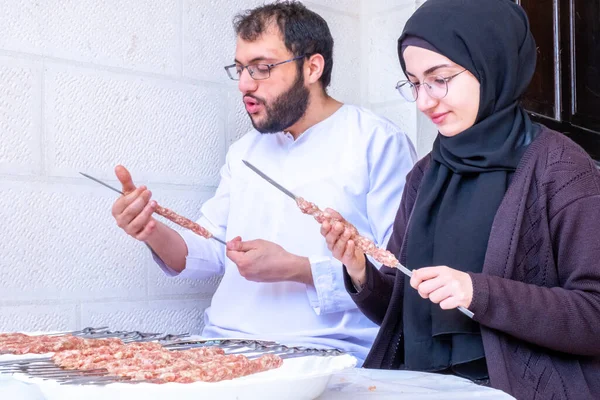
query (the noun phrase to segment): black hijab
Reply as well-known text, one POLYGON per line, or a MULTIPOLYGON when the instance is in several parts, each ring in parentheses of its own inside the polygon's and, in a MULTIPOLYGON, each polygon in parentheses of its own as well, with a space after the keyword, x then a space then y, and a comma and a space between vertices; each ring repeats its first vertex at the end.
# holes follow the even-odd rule
MULTIPOLYGON (((422 47, 433 49, 471 72, 480 81, 480 103, 475 125, 453 137, 437 136, 433 146, 431 167, 425 173, 407 231, 407 266, 413 269, 429 266, 445 265, 466 272, 481 273, 493 220, 507 189, 511 178, 534 131, 531 121, 519 104, 519 99, 526 89, 534 73, 536 61, 536 45, 530 32, 528 20, 522 8, 509 0, 428 0, 409 19, 398 42, 398 50, 402 68, 406 72, 402 52, 404 43, 417 43, 412 39, 417 38, 431 45, 422 47)), ((483 379, 487 373, 479 325, 456 310, 442 311, 439 306, 421 298, 408 284, 407 279, 404 302, 405 367, 411 369, 437 371, 448 369, 472 379, 483 379)), ((449 92, 458 88, 458 77, 449 84, 449 92)))

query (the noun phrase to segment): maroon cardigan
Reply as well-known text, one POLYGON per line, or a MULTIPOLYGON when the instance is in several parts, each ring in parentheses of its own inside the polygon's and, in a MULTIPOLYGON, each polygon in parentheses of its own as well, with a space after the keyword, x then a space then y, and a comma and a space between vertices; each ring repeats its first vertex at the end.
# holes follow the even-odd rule
MULTIPOLYGON (((544 128, 525 153, 494 219, 482 273, 470 273, 474 290, 471 310, 480 324, 491 385, 520 399, 600 399, 600 175, 592 161, 582 149, 562 134, 544 128)), ((368 262, 366 286, 357 293, 345 271, 346 288, 362 312, 381 328, 364 365, 367 368, 399 368, 403 358, 402 317, 404 275, 388 267, 376 268, 368 262)), ((408 220, 417 197, 421 180, 430 162, 430 155, 417 163, 409 175, 388 248, 405 264, 405 234, 408 220)))

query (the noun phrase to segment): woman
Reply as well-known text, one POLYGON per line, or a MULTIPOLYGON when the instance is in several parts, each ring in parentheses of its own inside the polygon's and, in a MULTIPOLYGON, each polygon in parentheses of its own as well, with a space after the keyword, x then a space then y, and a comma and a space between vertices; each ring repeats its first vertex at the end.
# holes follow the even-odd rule
POLYGON ((456 374, 502 390, 520 399, 589 399, 600 394, 600 202, 600 175, 589 158, 581 148, 561 134, 532 122, 518 103, 530 81, 535 68, 536 48, 524 11, 510 0, 428 0, 408 21, 398 43, 400 63, 409 81, 400 82, 397 88, 437 125, 439 132, 431 153, 418 162, 409 174, 388 249, 413 272, 412 278, 385 266, 378 270, 356 247, 341 223, 323 223, 321 230, 333 255, 344 263, 347 290, 363 313, 382 327, 364 366, 368 368, 405 369, 456 374), (453 309, 462 306, 474 312, 473 320, 453 309))

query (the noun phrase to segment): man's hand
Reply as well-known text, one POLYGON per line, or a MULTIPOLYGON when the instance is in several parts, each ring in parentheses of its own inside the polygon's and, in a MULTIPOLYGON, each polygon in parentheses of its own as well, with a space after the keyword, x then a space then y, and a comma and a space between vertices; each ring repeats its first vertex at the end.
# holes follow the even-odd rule
POLYGON ((429 299, 434 303, 439 304, 442 309, 452 309, 461 306, 468 308, 471 303, 473 295, 473 286, 471 278, 467 273, 444 266, 439 266, 435 267, 429 267, 413 270, 413 274, 409 284, 417 290, 422 298, 429 299))
POLYGON ((124 194, 115 201, 112 208, 112 214, 116 221, 118 226, 123 229, 126 233, 140 241, 146 241, 155 230, 157 224, 152 215, 156 206, 156 202, 150 200, 152 193, 144 186, 136 187, 133 182, 130 174, 126 168, 120 165, 115 168, 116 175, 122 185, 122 190, 124 194))
POLYGON ((273 282, 290 281, 313 285, 311 267, 308 258, 295 255, 288 252, 280 246, 274 243, 262 239, 247 241, 242 241, 240 237, 236 237, 227 243, 227 249, 226 254, 237 266, 241 275, 248 280, 258 282, 273 282))

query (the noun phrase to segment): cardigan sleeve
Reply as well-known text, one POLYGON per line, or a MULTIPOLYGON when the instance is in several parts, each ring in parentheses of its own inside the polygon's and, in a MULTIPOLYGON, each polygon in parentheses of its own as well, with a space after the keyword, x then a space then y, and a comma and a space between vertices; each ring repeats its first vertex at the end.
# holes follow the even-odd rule
POLYGON ((474 292, 472 302, 469 308, 475 313, 475 319, 485 326, 502 331, 521 340, 553 350, 571 354, 590 356, 600 356, 600 347, 596 344, 600 334, 600 234, 597 226, 600 220, 600 193, 578 199, 561 210, 549 221, 552 240, 552 246, 558 272, 560 287, 542 287, 496 276, 470 273, 473 283, 474 292))
MULTIPOLYGON (((344 266, 344 280, 346 289, 361 312, 377 325, 381 325, 392 300, 394 284, 403 284, 404 275, 393 268, 383 266, 379 269, 367 259, 366 266, 366 281, 360 291, 356 290, 344 266)), ((391 236, 387 248, 391 252, 402 262, 404 257, 402 255, 404 238, 410 214, 415 201, 421 179, 429 161, 427 157, 416 164, 406 177, 407 181, 395 219, 391 236)), ((394 308, 402 311, 402 299, 396 299, 394 308)))

